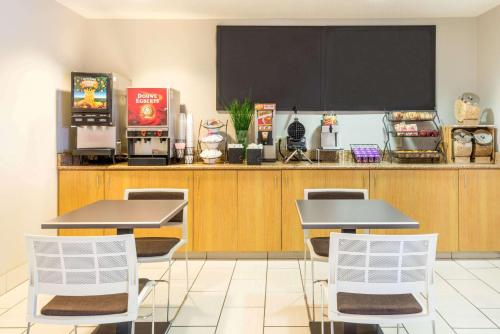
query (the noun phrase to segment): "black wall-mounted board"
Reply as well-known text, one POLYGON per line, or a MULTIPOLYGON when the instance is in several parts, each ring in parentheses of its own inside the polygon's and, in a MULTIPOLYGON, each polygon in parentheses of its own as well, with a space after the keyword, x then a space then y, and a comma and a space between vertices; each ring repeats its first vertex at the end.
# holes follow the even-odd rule
POLYGON ((323 109, 330 110, 365 111, 396 110, 431 110, 435 108, 435 26, 392 26, 340 27, 327 27, 325 37, 325 59, 323 75, 323 109))
POLYGON ((354 111, 414 110, 435 109, 435 26, 217 26, 217 109, 221 110, 234 98, 242 99, 249 96, 253 101, 276 102, 278 110, 291 110, 294 105, 300 110, 313 111, 354 111))
POLYGON ((249 96, 253 101, 268 102, 278 102, 278 110, 291 110, 293 106, 297 106, 300 110, 321 110, 321 83, 319 79, 321 75, 321 53, 322 31, 314 27, 280 26, 218 26, 217 31, 217 110, 224 110, 224 106, 235 98, 242 99, 249 96))

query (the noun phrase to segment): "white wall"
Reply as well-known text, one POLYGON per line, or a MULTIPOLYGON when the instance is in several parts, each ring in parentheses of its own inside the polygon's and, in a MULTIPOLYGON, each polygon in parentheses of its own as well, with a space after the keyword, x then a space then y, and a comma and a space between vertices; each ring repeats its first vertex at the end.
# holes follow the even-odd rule
MULTIPOLYGON (((396 20, 366 20, 344 21, 337 20, 291 21, 218 21, 212 20, 184 21, 136 21, 86 20, 58 5, 53 0, 3 0, 0 24, 0 100, 1 106, 0 138, 2 145, 0 159, 0 180, 2 187, 0 194, 2 232, 0 236, 0 275, 25 262, 23 237, 25 233, 39 233, 40 223, 56 214, 57 199, 56 160, 56 111, 68 105, 67 95, 70 85, 70 72, 74 70, 113 71, 131 78, 136 86, 170 86, 179 89, 187 110, 194 113, 196 121, 212 117, 227 118, 225 114, 215 112, 215 56, 216 24, 437 24, 437 107, 445 122, 453 122, 453 100, 464 91, 476 91, 476 19, 396 20)), ((381 144, 382 138, 380 115, 342 115, 340 119, 345 144, 353 142, 375 142, 381 144)), ((481 93, 486 104, 490 104, 498 111, 498 99, 494 100, 494 91, 498 91, 498 59, 488 55, 489 41, 478 41, 481 56, 479 60, 481 93), (496 86, 489 84, 497 79, 496 86)), ((498 16, 497 9, 492 15, 487 14, 480 18, 480 28, 490 31, 490 39, 496 37, 494 21, 498 16)), ((309 114, 300 118, 308 125, 318 124, 319 115, 309 114)), ((289 117, 288 113, 279 113, 278 128, 285 129, 289 117)), ((498 56, 498 38, 495 50, 498 56)))
MULTIPOLYGON (((61 91, 67 91, 70 86, 70 72, 82 61, 83 35, 83 19, 51 0, 2 0, 2 9, 0 13, 0 44, 2 48, 0 55, 0 114, 0 153, 0 221, 1 225, 0 242, 0 276, 10 270, 26 262, 25 253, 24 233, 40 233, 40 223, 54 216, 57 212, 56 129, 56 112, 61 91)), ((7 275, 7 288, 14 284, 7 275)))
MULTIPOLYGON (((437 108, 444 122, 453 123, 453 100, 463 92, 476 90, 476 27, 474 18, 459 19, 385 20, 242 20, 231 21, 203 20, 92 20, 86 30, 95 50, 89 48, 86 57, 86 68, 97 71, 115 71, 123 74, 132 79, 134 86, 171 86, 180 90, 182 103, 194 114, 196 123, 202 118, 219 118, 226 119, 227 115, 216 112, 216 24, 247 24, 251 25, 266 24, 310 25, 406 24, 437 24, 437 108), (464 41, 471 46, 464 46, 464 41)), ((383 143, 381 115, 342 115, 340 119, 344 145, 352 143, 383 143)), ((308 113, 300 117, 308 129, 315 129, 319 125, 320 113, 308 113)), ((282 111, 278 116, 278 128, 283 136, 290 117, 288 113, 282 111)), ((315 147, 319 142, 318 133, 309 130, 308 142, 315 147)))
POLYGON ((477 29, 478 41, 477 45, 478 55, 478 93, 481 99, 481 107, 487 111, 483 118, 484 121, 490 123, 500 120, 500 6, 497 7, 478 17, 477 22, 477 29))

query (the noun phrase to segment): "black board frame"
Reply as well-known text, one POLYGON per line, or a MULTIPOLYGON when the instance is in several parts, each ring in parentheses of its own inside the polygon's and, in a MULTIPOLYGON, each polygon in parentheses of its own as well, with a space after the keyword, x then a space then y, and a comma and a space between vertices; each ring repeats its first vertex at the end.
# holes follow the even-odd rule
MULTIPOLYGON (((376 113, 394 110, 434 110, 436 107, 436 25, 358 25, 360 26, 346 25, 314 26, 298 26, 294 25, 278 26, 268 26, 270 25, 256 26, 224 25, 217 25, 216 68, 216 109, 219 111, 224 111, 223 93, 221 90, 222 83, 220 82, 222 77, 221 50, 221 36, 224 31, 229 29, 234 30, 240 29, 244 30, 253 29, 253 28, 262 30, 282 27, 288 27, 314 29, 322 30, 321 51, 321 71, 318 79, 320 83, 320 103, 318 107, 302 111, 331 111, 361 114, 359 113, 376 113), (327 48, 325 38, 326 34, 329 29, 340 29, 344 30, 348 29, 373 30, 377 31, 391 29, 389 30, 421 29, 431 33, 430 45, 431 55, 431 66, 429 67, 431 82, 429 82, 433 103, 420 108, 413 108, 410 106, 402 106, 399 108, 389 109, 379 106, 356 108, 349 108, 333 109, 327 108, 325 94, 326 80, 324 76, 326 65, 326 56, 327 48)), ((281 109, 278 103, 277 108, 278 111, 289 111, 289 109, 281 109)))

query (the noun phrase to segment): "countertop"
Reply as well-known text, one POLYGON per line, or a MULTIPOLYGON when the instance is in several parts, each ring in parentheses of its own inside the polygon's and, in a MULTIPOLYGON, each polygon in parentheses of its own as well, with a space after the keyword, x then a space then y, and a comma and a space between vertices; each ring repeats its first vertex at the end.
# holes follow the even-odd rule
POLYGON ((119 163, 112 165, 58 165, 58 170, 103 170, 107 171, 124 170, 295 170, 305 169, 308 170, 316 170, 355 169, 366 170, 389 169, 415 169, 413 170, 427 169, 500 169, 499 158, 495 164, 471 164, 439 163, 427 163, 423 164, 417 163, 392 163, 388 162, 374 163, 355 163, 351 161, 347 161, 342 163, 330 163, 326 162, 310 164, 306 162, 292 162, 287 164, 280 162, 263 163, 258 165, 219 163, 211 165, 200 163, 195 163, 190 165, 182 164, 176 164, 165 166, 128 166, 127 163, 119 163))

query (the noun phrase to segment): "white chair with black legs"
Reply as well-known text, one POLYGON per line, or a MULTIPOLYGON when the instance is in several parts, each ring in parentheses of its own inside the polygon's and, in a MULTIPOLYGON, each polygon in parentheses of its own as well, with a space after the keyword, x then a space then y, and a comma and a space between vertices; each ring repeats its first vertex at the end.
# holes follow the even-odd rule
MULTIPOLYGON (((140 304, 155 287, 154 282, 144 279, 138 279, 137 262, 135 243, 132 235, 119 235, 121 236, 74 237, 26 236, 29 262, 29 285, 27 319, 28 323, 27 332, 29 334, 32 323, 45 323, 75 326, 75 334, 79 325, 95 325, 115 323, 123 323, 127 326, 132 323, 130 330, 133 334, 140 304), (49 295, 54 296, 49 302, 40 308, 37 302, 39 295, 49 295)), ((154 330, 154 317, 155 307, 153 302, 153 318, 152 333, 154 330)))
MULTIPOLYGON (((360 324, 373 324, 396 325, 398 333, 401 324, 418 321, 431 321, 433 333, 435 333, 435 318, 434 265, 436 253, 437 234, 423 235, 376 235, 331 233, 330 242, 329 274, 328 281, 322 281, 322 314, 324 314, 323 294, 328 293, 328 317, 330 321, 331 333, 334 334, 333 321, 360 324), (414 297, 423 295, 427 297, 423 302, 414 297)), ((322 334, 325 327, 322 318, 322 334)))
MULTIPOLYGON (((177 250, 188 243, 188 228, 187 205, 182 211, 170 220, 169 226, 178 226, 182 228, 182 234, 181 238, 173 237, 140 237, 136 238, 136 243, 138 262, 142 263, 168 262, 168 278, 166 282, 168 286, 167 313, 167 320, 169 320, 170 314, 170 307, 171 273, 173 256, 177 250)), ((124 197, 126 200, 188 200, 188 189, 162 188, 145 188, 143 189, 126 189, 124 197)), ((186 281, 186 292, 190 291, 189 290, 188 261, 188 251, 186 246, 184 255, 185 259, 186 281)))
MULTIPOLYGON (((304 229, 304 241, 306 246, 304 250, 304 287, 306 283, 307 273, 306 267, 307 253, 308 250, 310 255, 311 273, 311 306, 313 316, 313 320, 315 320, 314 307, 315 307, 314 286, 314 262, 328 262, 329 244, 329 237, 317 237, 309 238, 309 229, 304 229)), ((328 188, 326 189, 304 189, 304 199, 309 200, 364 200, 368 199, 368 189, 344 189, 328 188)))

